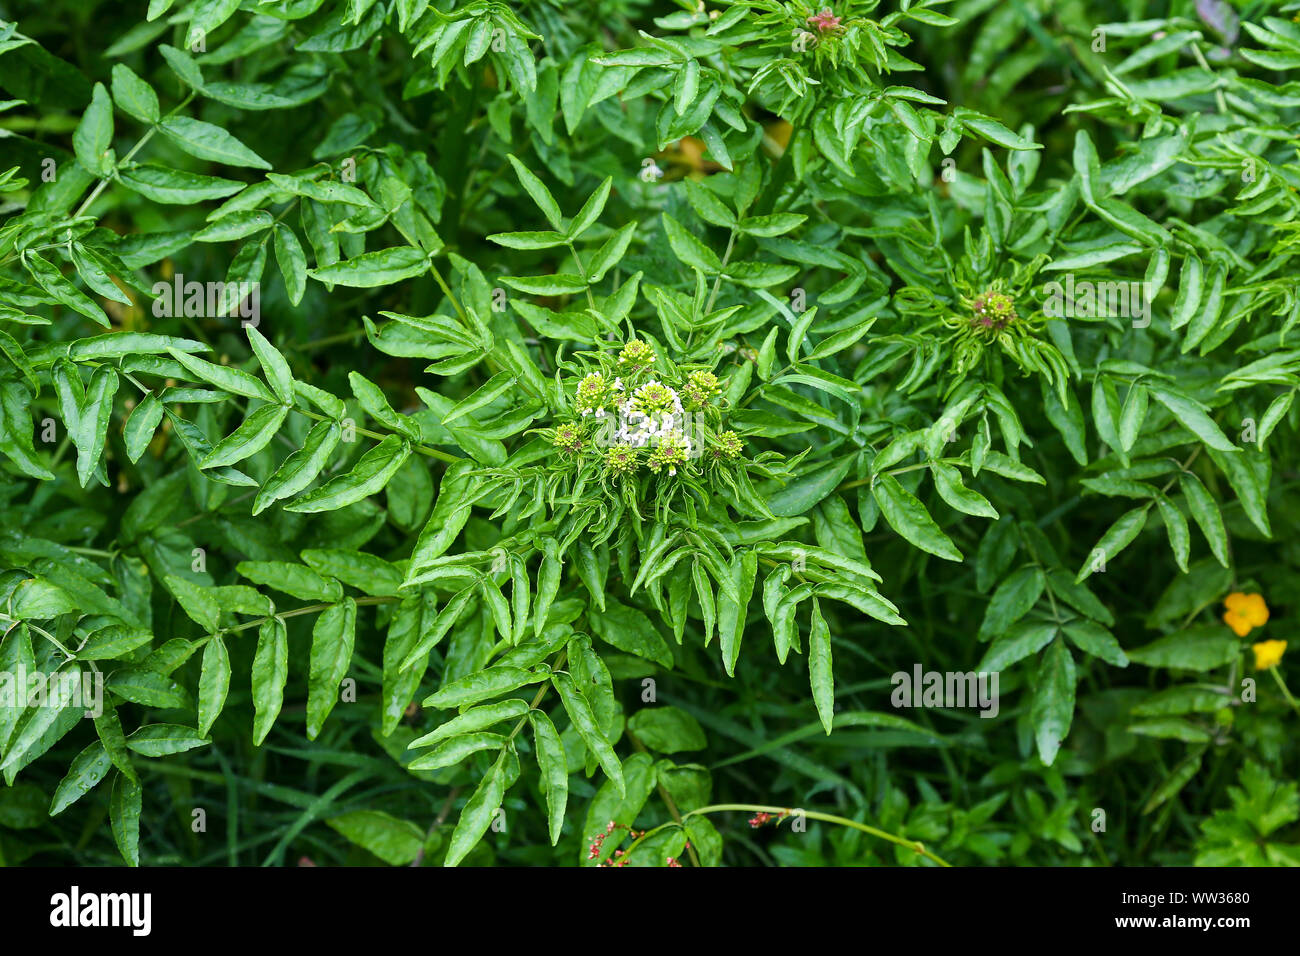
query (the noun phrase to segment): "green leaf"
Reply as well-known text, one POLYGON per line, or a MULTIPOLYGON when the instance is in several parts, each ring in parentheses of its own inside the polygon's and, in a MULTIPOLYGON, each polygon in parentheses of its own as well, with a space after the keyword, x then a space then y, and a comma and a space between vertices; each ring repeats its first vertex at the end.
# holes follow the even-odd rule
POLYGON ((1156 499, 1159 512, 1165 525, 1171 549, 1178 566, 1183 573, 1188 573, 1188 561, 1190 553, 1190 535, 1186 519, 1176 505, 1163 495, 1159 495, 1156 499))
POLYGON ((103 780, 113 764, 101 741, 95 740, 82 751, 72 762, 66 774, 57 787, 50 805, 49 814, 52 817, 60 813, 87 793, 103 780))
POLYGON ((275 438, 288 413, 288 407, 276 404, 267 404, 257 408, 229 435, 216 444, 212 449, 198 464, 201 469, 207 469, 233 465, 259 452, 275 438))
POLYGON ((114 777, 109 807, 109 816, 112 833, 119 851, 128 866, 139 867, 139 832, 142 807, 142 789, 140 783, 132 781, 121 773, 114 777))
POLYGON ((143 123, 151 125, 158 122, 160 115, 158 97, 152 87, 124 64, 118 63, 112 67, 112 96, 118 107, 129 115, 143 123))
POLYGON ((38 254, 31 251, 24 251, 22 256, 24 265, 41 288, 57 301, 107 328, 110 324, 107 317, 97 304, 65 278, 58 269, 38 254))
POLYGON ((424 832, 415 823, 399 819, 383 811, 368 809, 361 809, 348 812, 326 820, 326 824, 354 844, 366 850, 392 866, 404 866, 412 863, 420 854, 424 845, 424 832))
POLYGON ((399 436, 390 435, 366 453, 348 473, 332 479, 314 491, 302 496, 286 507, 286 511, 305 513, 317 513, 341 509, 380 491, 397 471, 410 453, 410 444, 399 436))
POLYGON ((1046 586, 1046 578, 1042 568, 1035 566, 1021 568, 1005 579, 997 588, 986 607, 983 619, 978 632, 980 641, 1005 634, 1010 626, 1023 617, 1037 604, 1046 586))
POLYGON ((1206 538, 1212 553, 1223 567, 1229 567, 1228 538, 1219 506, 1198 478, 1190 472, 1183 472, 1180 476, 1180 487, 1186 498, 1189 512, 1206 538))
POLYGON ((342 430, 336 422, 324 421, 313 426, 302 446, 287 457, 261 488, 253 504, 252 513, 256 516, 276 501, 293 496, 304 490, 317 478, 329 461, 341 438, 342 430))
POLYGON ((1098 570, 1112 562, 1117 555, 1134 540, 1146 523, 1149 510, 1149 505, 1133 509, 1122 516, 1111 525, 1094 547, 1076 576, 1076 582, 1081 582, 1098 570))
POLYGON ((271 169, 271 165, 231 134, 220 127, 203 121, 178 116, 164 119, 158 127, 166 136, 187 153, 198 158, 235 166, 271 169))
POLYGON ((188 354, 174 347, 168 347, 168 353, 198 379, 213 385, 227 392, 249 398, 255 398, 273 405, 277 403, 275 395, 260 381, 247 373, 235 368, 215 364, 188 354))
POLYGON ((664 754, 701 750, 709 745, 703 730, 695 718, 681 709, 670 706, 649 706, 640 709, 628 719, 628 728, 647 748, 664 754))
POLYGON ((72 135, 73 143, 77 159, 86 170, 100 177, 107 176, 114 166, 111 148, 114 129, 111 98, 102 83, 95 83, 91 101, 72 135))
POLYGON ((546 673, 538 673, 518 667, 498 664, 445 683, 442 688, 424 700, 424 706, 442 708, 457 707, 491 698, 547 679, 546 673))
POLYGON ((367 288, 389 285, 424 274, 429 268, 429 257, 423 250, 408 246, 402 246, 364 253, 344 261, 308 270, 308 275, 322 282, 352 287, 367 288))
POLYGON ((441 742, 430 752, 417 757, 408 764, 408 771, 429 771, 462 764, 472 754, 485 750, 500 750, 505 746, 507 738, 501 734, 479 732, 459 734, 441 742))
POLYGON ((224 708, 230 686, 231 670, 229 654, 221 635, 213 635, 205 647, 199 681, 197 722, 199 735, 205 736, 224 708))
POLYGON ((314 740, 337 701, 339 687, 350 667, 354 649, 357 611, 355 601, 349 597, 322 612, 318 617, 313 628, 308 685, 307 716, 307 737, 314 740))
POLYGON ((205 201, 224 198, 242 190, 246 186, 242 182, 176 170, 156 165, 146 164, 119 170, 117 178, 124 186, 157 203, 180 205, 191 205, 205 201))
POLYGON ((1220 451, 1239 452, 1240 447, 1231 442, 1197 402, 1156 382, 1151 382, 1148 386, 1151 395, 1171 412, 1177 421, 1195 435, 1207 446, 1220 451))
POLYGON ((599 218, 604 209, 611 190, 613 181, 612 177, 607 177, 592 193, 579 212, 573 219, 566 234, 568 239, 573 239, 579 236, 592 226, 599 218))
POLYGON ((325 577, 310 567, 283 562, 267 561, 244 561, 235 566, 238 573, 257 584, 272 588, 302 600, 333 603, 341 600, 343 596, 342 588, 338 581, 325 577))
POLYGON ((620 793, 624 793, 626 788, 620 762, 612 747, 600 729, 588 701, 577 688, 571 676, 566 673, 558 672, 551 675, 550 680, 560 696, 566 712, 569 716, 577 733, 620 793))
POLYGON ((247 331, 251 346, 258 359, 269 384, 282 404, 291 406, 294 402, 294 379, 289 364, 285 358, 256 328, 249 326, 247 331))
POLYGON ((176 575, 166 575, 163 581, 188 617, 209 633, 217 631, 222 610, 211 590, 176 575))
POLYGON ((623 651, 653 661, 663 667, 672 668, 673 656, 668 644, 655 627, 650 618, 637 609, 623 605, 606 594, 604 610, 588 609, 588 616, 592 633, 606 642, 623 651))
POLYGON ((722 264, 717 254, 687 230, 671 216, 665 213, 661 218, 670 247, 679 260, 687 265, 709 274, 716 274, 722 270, 722 264))
POLYGON ((1239 639, 1220 622, 1193 626, 1167 635, 1140 647, 1126 651, 1129 660, 1150 667, 1168 667, 1200 672, 1213 670, 1235 659, 1239 652, 1239 639))
POLYGON ((139 728, 126 739, 127 746, 133 751, 147 757, 159 757, 183 752, 207 745, 211 742, 206 736, 191 728, 175 724, 150 724, 139 728))
POLYGON ((1127 667, 1128 658, 1110 631, 1091 621, 1077 620, 1065 623, 1062 628, 1067 637, 1078 647, 1085 652, 1118 667, 1127 667))
POLYGON ((913 544, 925 551, 945 559, 959 562, 963 560, 962 554, 938 526, 920 501, 903 487, 895 478, 887 474, 879 474, 872 484, 873 495, 887 523, 899 534, 913 544))
POLYGON ((784 213, 763 216, 749 217, 739 221, 737 228, 742 232, 748 235, 764 238, 768 238, 782 235, 796 228, 808 219, 803 214, 784 213))
POLYGON ((133 409, 124 427, 123 437, 128 457, 132 463, 138 462, 151 441, 164 413, 164 406, 154 393, 150 392, 133 409))
POLYGON ((277 264, 283 277, 290 302, 295 306, 300 303, 305 292, 307 274, 306 257, 300 241, 292 228, 281 223, 275 225, 273 243, 277 264))
POLYGON ((68 429, 77 449, 77 472, 80 485, 85 488, 99 465, 103 454, 112 412, 113 400, 120 382, 116 372, 111 366, 101 365, 94 370, 86 390, 85 398, 78 410, 76 427, 68 429))
POLYGON ((727 676, 734 676, 735 665, 739 657, 741 643, 750 601, 756 580, 758 556, 755 550, 747 550, 725 571, 726 577, 719 581, 721 588, 717 597, 718 629, 720 650, 727 676), (729 582, 733 587, 727 588, 729 582))
POLYGON ((1074 661, 1063 640, 1058 638, 1048 648, 1043 656, 1034 690, 1031 715, 1039 757, 1044 765, 1051 766, 1071 726, 1074 711, 1076 674, 1074 661))
POLYGON ((557 845, 561 834, 568 797, 568 783, 567 760, 562 741, 549 717, 541 710, 530 710, 527 715, 534 734, 535 752, 541 776, 541 786, 548 806, 548 830, 552 845, 557 845))
POLYGON ((189 703, 185 690, 175 680, 161 673, 137 667, 129 667, 116 670, 106 682, 106 688, 123 699, 146 707, 159 708, 184 708, 189 703))
POLYGON ((428 746, 458 735, 476 733, 503 721, 517 719, 529 714, 529 706, 522 699, 511 699, 496 703, 471 707, 458 716, 441 725, 433 731, 410 742, 408 748, 428 746))
POLYGON ((831 734, 834 715, 834 694, 831 640, 829 630, 820 611, 819 602, 814 598, 811 620, 811 628, 809 638, 808 663, 811 687, 814 701, 819 717, 827 735, 831 734))
POLYGON ((106 703, 101 714, 94 718, 95 729, 101 743, 112 764, 124 775, 133 782, 139 782, 139 777, 132 763, 128 749, 130 745, 124 734, 119 716, 111 703, 106 703))
POLYGON ((449 867, 458 865, 485 834, 502 802, 506 790, 517 773, 517 757, 509 750, 504 749, 469 799, 450 838, 444 865, 449 867))
POLYGON ((515 156, 508 153, 507 157, 513 168, 521 185, 545 217, 554 230, 562 231, 562 218, 559 207, 549 190, 542 181, 524 166, 515 156))
POLYGON ((282 707, 288 672, 287 628, 284 620, 273 616, 261 625, 252 667, 252 690, 255 713, 253 729, 253 743, 259 747, 274 724, 282 707))
POLYGON ((511 389, 516 383, 516 377, 509 371, 504 371, 495 375, 464 399, 457 403, 442 419, 444 425, 491 403, 511 389))
POLYGON ((931 467, 936 489, 945 502, 956 510, 973 516, 990 518, 995 520, 999 518, 999 513, 986 498, 965 486, 962 481, 960 472, 954 466, 933 462, 931 467))
POLYGON ((1056 622, 1028 620, 1019 622, 1000 634, 993 642, 982 658, 977 668, 979 672, 996 673, 1029 656, 1035 654, 1048 644, 1057 634, 1056 622))

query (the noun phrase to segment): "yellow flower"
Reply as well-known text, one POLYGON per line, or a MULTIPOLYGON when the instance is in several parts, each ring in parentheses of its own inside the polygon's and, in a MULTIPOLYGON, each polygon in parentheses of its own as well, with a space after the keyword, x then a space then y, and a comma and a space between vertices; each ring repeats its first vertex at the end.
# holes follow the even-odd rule
POLYGON ((1253 644, 1252 649, 1255 656, 1255 670, 1266 670, 1277 666, 1280 662, 1287 645, 1287 641, 1279 640, 1268 640, 1253 644))
POLYGON ((1223 620, 1240 637, 1244 637, 1254 628, 1262 626, 1269 620, 1269 610, 1261 595, 1235 592, 1227 596, 1224 602, 1227 611, 1223 616, 1223 620))

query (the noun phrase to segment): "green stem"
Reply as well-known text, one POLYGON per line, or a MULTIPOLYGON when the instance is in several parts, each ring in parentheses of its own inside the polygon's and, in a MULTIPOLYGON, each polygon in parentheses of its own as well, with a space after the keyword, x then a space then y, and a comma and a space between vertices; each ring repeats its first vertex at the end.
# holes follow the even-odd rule
POLYGON ((707 806, 693 810, 684 815, 683 819, 698 815, 723 812, 742 812, 765 813, 780 815, 798 814, 808 818, 852 828, 903 847, 910 849, 943 867, 950 867, 951 865, 927 849, 919 841, 910 841, 862 823, 838 816, 819 812, 780 807, 746 804, 719 804, 707 806))
MULTIPOLYGON (((551 686, 549 681, 542 684, 529 706, 530 711, 538 708, 551 686)), ((520 719, 512 730, 507 740, 507 744, 514 739, 522 729, 528 719, 527 714, 520 719)), ((552 673, 560 670, 564 665, 567 654, 567 650, 562 650, 551 667, 552 673)))
POLYGON ((1274 665, 1270 670, 1282 693, 1289 704, 1296 713, 1300 716, 1300 706, 1292 695, 1279 673, 1278 668, 1274 665))
MULTIPOLYGON (((259 618, 230 627, 221 629, 221 633, 234 633, 254 628, 258 628, 274 618, 284 619, 323 611, 334 606, 335 602, 326 602, 300 607, 259 618)), ((393 596, 367 596, 354 599, 357 606, 366 606, 397 602, 400 598, 393 596)))
POLYGON ((736 236, 736 231, 734 227, 730 232, 728 243, 721 261, 721 267, 718 275, 715 280, 708 302, 704 311, 706 315, 712 311, 716 299, 719 292, 721 282, 723 277, 722 273, 725 269, 728 263, 733 250, 736 236))

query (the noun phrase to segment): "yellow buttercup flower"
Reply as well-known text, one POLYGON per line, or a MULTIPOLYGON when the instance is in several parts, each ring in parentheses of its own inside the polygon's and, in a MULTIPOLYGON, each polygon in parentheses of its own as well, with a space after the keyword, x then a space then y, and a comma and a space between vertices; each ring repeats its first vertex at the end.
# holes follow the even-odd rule
POLYGON ((1244 637, 1254 628, 1263 626, 1269 620, 1269 610, 1261 595, 1235 592, 1227 596, 1224 603, 1227 610, 1223 617, 1224 622, 1240 637, 1244 637))
POLYGON ((1288 643, 1282 640, 1268 640, 1253 644, 1252 649, 1255 655, 1255 670, 1266 670, 1278 666, 1288 643))

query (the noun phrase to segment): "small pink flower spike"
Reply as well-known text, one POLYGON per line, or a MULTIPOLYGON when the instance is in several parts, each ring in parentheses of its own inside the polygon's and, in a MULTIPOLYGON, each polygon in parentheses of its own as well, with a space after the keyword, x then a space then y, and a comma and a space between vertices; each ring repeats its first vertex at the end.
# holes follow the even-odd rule
POLYGON ((827 7, 816 14, 806 18, 807 23, 811 25, 815 25, 820 32, 826 32, 839 29, 841 25, 841 18, 833 14, 831 8, 827 7))

